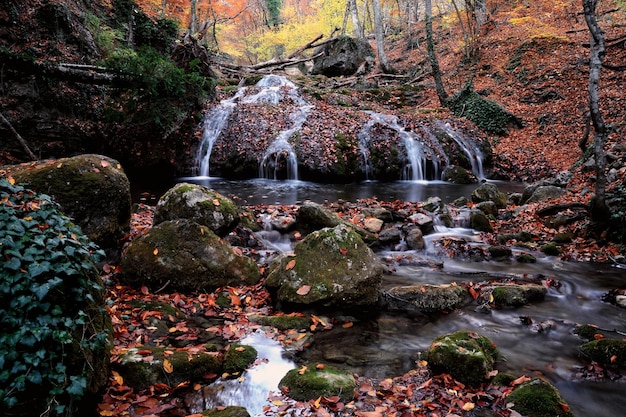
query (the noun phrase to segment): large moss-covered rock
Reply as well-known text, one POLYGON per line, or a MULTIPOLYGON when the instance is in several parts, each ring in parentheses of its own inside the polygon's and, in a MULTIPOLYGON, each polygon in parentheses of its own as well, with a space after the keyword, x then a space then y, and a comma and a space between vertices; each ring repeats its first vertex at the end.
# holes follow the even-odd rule
POLYGON ((314 364, 305 367, 304 373, 303 368, 290 370, 279 382, 279 387, 285 387, 290 397, 299 401, 306 401, 324 396, 326 397, 339 396, 343 402, 348 402, 354 398, 357 385, 355 378, 351 373, 334 368, 330 366, 318 367, 314 364))
POLYGON ((2 168, 19 183, 26 183, 31 189, 51 196, 61 206, 61 210, 75 222, 90 239, 108 252, 112 251, 119 246, 119 241, 129 230, 131 206, 130 184, 120 164, 115 160, 101 155, 88 154, 67 158, 41 161, 2 168))
POLYGON ((243 407, 237 406, 228 406, 206 410, 201 413, 202 417, 251 417, 247 410, 243 407))
POLYGON ((174 386, 185 381, 201 381, 205 375, 213 374, 218 375, 222 374, 223 365, 219 355, 205 352, 190 354, 185 351, 173 351, 165 357, 165 348, 158 347, 141 346, 141 355, 138 348, 133 348, 120 355, 119 360, 113 365, 115 369, 122 377, 126 385, 138 390, 144 389, 156 383, 162 383, 174 386))
POLYGON ((344 307, 369 306, 377 303, 382 277, 382 267, 376 256, 357 234, 346 226, 340 225, 333 228, 326 228, 312 233, 294 246, 294 255, 282 255, 273 262, 265 284, 268 288, 277 290, 277 297, 279 301, 302 304, 317 304, 344 307))
POLYGON ((258 353, 255 347, 238 344, 231 344, 224 357, 224 372, 231 374, 237 374, 243 371, 251 364, 252 364, 257 357, 258 353))
POLYGON ((374 57, 374 53, 371 46, 367 40, 348 37, 346 35, 335 38, 316 49, 315 54, 314 64, 311 70, 311 74, 322 74, 329 77, 334 77, 346 75, 353 75, 362 68, 361 72, 369 71, 373 67, 374 57))
POLYGON ((622 340, 612 339, 605 339, 593 340, 582 345, 580 349, 583 354, 592 360, 605 366, 620 368, 626 367, 626 342, 622 340))
POLYGON ((507 398, 507 403, 513 403, 512 409, 525 416, 540 417, 573 417, 573 415, 566 406, 566 402, 562 399, 557 389, 552 385, 540 379, 535 378, 518 386, 507 398))
POLYGON ((519 285, 511 284, 509 285, 505 285, 497 286, 491 289, 491 294, 493 297, 493 301, 496 305, 517 307, 522 306, 534 301, 542 301, 545 297, 547 290, 543 285, 531 284, 519 285))
POLYGON ((486 201, 491 201, 495 203, 496 207, 500 209, 506 207, 507 203, 507 199, 506 194, 498 190, 497 186, 493 184, 489 183, 482 183, 479 187, 472 191, 471 198, 474 203, 478 203, 486 201))
POLYGON ((56 415, 90 415, 98 393, 108 382, 109 374, 110 350, 113 344, 113 332, 110 316, 105 308, 104 284, 95 265, 104 255, 59 208, 50 198, 0 179, 0 330, 0 414, 9 416, 35 416, 50 413, 56 415))
POLYGON ((451 310, 460 307, 466 299, 468 294, 466 290, 462 287, 457 285, 416 285, 408 286, 394 287, 383 293, 382 299, 386 308, 390 310, 415 311, 426 313, 440 312, 446 310, 451 310))
MULTIPOLYGON (((550 199, 554 199, 558 198, 564 194, 565 190, 560 187, 552 185, 547 185, 543 186, 539 186, 533 189, 532 194, 524 201, 527 203, 537 202, 550 199)), ((523 196, 523 199, 527 192, 525 189, 523 196)))
POLYGON ((474 332, 464 331, 457 332, 440 336, 433 341, 427 353, 428 364, 434 374, 448 373, 461 382, 472 386, 476 386, 483 382, 489 373, 493 370, 493 366, 497 358, 497 351, 493 343, 486 337, 474 332))
POLYGON ((201 185, 186 183, 179 183, 166 192, 159 200, 156 207, 154 218, 155 225, 168 220, 187 219, 208 227, 219 236, 225 236, 239 223, 240 219, 238 208, 234 202, 215 191, 201 185))
POLYGON ((364 241, 368 242, 372 242, 376 240, 376 236, 373 234, 353 224, 342 219, 336 214, 319 204, 311 202, 305 202, 299 209, 297 215, 297 223, 300 228, 307 232, 318 230, 324 228, 332 228, 339 225, 343 225, 359 234, 364 241))
POLYGON ((476 210, 471 210, 469 218, 469 227, 477 231, 484 232, 489 232, 487 233, 493 232, 493 228, 488 218, 482 211, 476 210))
POLYGON ((167 284, 170 291, 204 291, 222 286, 251 285, 257 283, 260 278, 259 267, 249 258, 238 254, 207 227, 188 220, 166 221, 153 227, 145 234, 132 241, 122 257, 123 281, 129 285, 138 286, 145 285, 153 291, 167 284))

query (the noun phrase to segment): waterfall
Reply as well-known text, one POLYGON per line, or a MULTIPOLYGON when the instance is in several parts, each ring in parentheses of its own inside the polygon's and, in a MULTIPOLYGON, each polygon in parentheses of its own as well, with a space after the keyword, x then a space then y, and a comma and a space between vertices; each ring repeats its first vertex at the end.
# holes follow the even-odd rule
POLYGON ((284 163, 286 172, 286 178, 290 180, 298 180, 298 165, 296 153, 288 140, 293 134, 300 130, 314 106, 309 104, 298 94, 296 85, 283 77, 273 75, 264 78, 256 85, 269 84, 259 94, 265 90, 269 90, 266 97, 280 101, 283 97, 283 90, 287 88, 287 95, 298 107, 289 117, 292 123, 291 127, 280 132, 265 152, 262 158, 259 168, 259 176, 262 178, 273 179, 278 179, 278 175, 284 163))
POLYGON ((485 179, 483 168, 483 163, 484 155, 474 141, 470 138, 455 130, 449 123, 438 121, 438 126, 442 128, 459 146, 465 154, 470 162, 472 171, 479 180, 485 179))
MULTIPOLYGON (((376 124, 380 124, 388 127, 396 131, 402 140, 406 150, 406 155, 408 162, 404 169, 402 179, 407 180, 418 181, 426 179, 426 164, 427 158, 424 149, 424 145, 415 133, 408 131, 399 124, 396 116, 367 111, 371 118, 358 134, 359 142, 359 148, 364 158, 364 164, 366 177, 368 180, 372 169, 369 147, 369 143, 371 139, 371 129, 376 124)), ((438 162, 432 161, 436 164, 438 162)))

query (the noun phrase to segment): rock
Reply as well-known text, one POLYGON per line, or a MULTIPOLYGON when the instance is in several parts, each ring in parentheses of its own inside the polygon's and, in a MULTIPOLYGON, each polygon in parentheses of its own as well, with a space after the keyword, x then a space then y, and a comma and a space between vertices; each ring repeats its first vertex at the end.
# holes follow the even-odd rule
POLYGON ((444 181, 451 182, 457 184, 474 184, 478 182, 476 176, 470 171, 460 166, 456 165, 449 165, 445 170, 443 176, 444 181))
POLYGON ((384 223, 383 221, 377 218, 373 217, 367 217, 364 221, 364 228, 370 232, 374 233, 378 233, 381 230, 384 223))
POLYGON ((478 386, 484 381, 492 370, 497 357, 497 351, 493 343, 487 338, 477 333, 466 331, 457 331, 457 332, 440 336, 435 339, 430 346, 427 353, 427 360, 433 374, 449 373, 457 380, 471 386, 478 386))
POLYGON ((488 218, 487 218, 485 214, 480 211, 476 210, 472 210, 470 213, 469 223, 469 227, 477 231, 482 232, 489 232, 489 233, 493 232, 493 229, 488 218))
POLYGON ((414 223, 417 224, 423 233, 424 234, 431 234, 434 230, 434 223, 433 218, 423 213, 418 212, 410 216, 409 220, 414 223))
POLYGON ((515 257, 516 261, 520 262, 521 263, 534 263, 538 260, 533 255, 525 252, 520 254, 515 257))
POLYGON ((383 293, 382 298, 385 307, 390 310, 413 311, 418 311, 424 313, 440 312, 446 310, 452 310, 461 306, 467 298, 468 293, 463 287, 456 285, 442 285, 438 286, 426 285, 403 286, 391 288, 383 293))
POLYGON ((540 186, 535 189, 530 196, 525 202, 528 203, 537 202, 549 199, 555 199, 563 195, 566 192, 561 188, 556 186, 550 185, 545 186, 540 186))
POLYGON ((580 352, 591 360, 596 362, 606 367, 615 368, 622 368, 626 367, 626 341, 622 340, 604 338, 597 340, 593 340, 584 344, 580 348, 580 352))
POLYGON ((477 203, 475 207, 477 209, 481 211, 486 215, 489 216, 489 215, 494 216, 494 217, 498 215, 498 209, 493 201, 482 201, 484 202, 477 203))
POLYGON ((367 217, 373 217, 381 220, 388 223, 393 222, 394 218, 392 212, 385 208, 379 207, 367 207, 362 210, 362 214, 367 217))
POLYGON ((617 295, 615 298, 615 304, 620 307, 625 308, 626 308, 626 295, 617 295))
POLYGON ((510 259, 512 255, 512 250, 506 246, 499 245, 489 246, 488 251, 491 257, 495 261, 502 261, 510 259))
POLYGON ((462 196, 454 200, 453 205, 456 207, 463 207, 467 206, 468 201, 466 197, 462 196))
POLYGON ((269 316, 268 315, 257 315, 249 315, 248 318, 251 322, 273 327, 279 330, 288 330, 292 329, 299 330, 305 330, 309 328, 311 321, 308 317, 300 315, 277 315, 269 316))
POLYGON ((176 221, 166 221, 154 226, 145 234, 133 240, 123 255, 122 260, 123 275, 122 279, 127 285, 138 286, 147 285, 153 292, 167 284, 169 291, 204 291, 222 286, 253 285, 261 279, 258 267, 250 258, 236 254, 230 246, 225 243, 207 227, 185 219, 176 221))
POLYGON ((543 245, 540 247, 540 251, 547 255, 552 256, 557 256, 561 254, 562 252, 555 242, 550 242, 550 243, 543 245))
POLYGON ((270 271, 265 283, 268 288, 277 290, 277 299, 282 302, 302 304, 321 304, 327 306, 348 307, 374 305, 377 301, 382 279, 382 266, 374 253, 354 231, 342 224, 334 228, 326 228, 312 233, 294 246, 294 256, 286 255, 279 256, 270 266, 270 271))
POLYGON ((350 402, 355 396, 355 391, 357 387, 357 383, 353 375, 347 371, 343 371, 327 365, 320 369, 314 364, 307 365, 304 372, 299 369, 292 369, 282 378, 279 384, 279 388, 285 387, 289 397, 299 401, 306 401, 322 397, 326 397, 339 396, 342 402, 350 402))
POLYGON ((381 245, 385 246, 392 245, 399 243, 402 237, 401 232, 397 227, 392 227, 382 230, 378 235, 378 241, 381 245))
POLYGON ((61 210, 75 222, 90 239, 106 251, 108 255, 114 256, 119 248, 119 241, 129 230, 131 206, 130 184, 119 162, 106 156, 91 154, 86 154, 68 158, 41 161, 13 166, 4 167, 17 183, 27 183, 29 188, 51 196, 61 206, 61 210))
POLYGON ((257 351, 254 347, 233 343, 230 346, 224 356, 223 371, 232 375, 235 375, 240 373, 247 368, 254 362, 258 355, 257 351))
POLYGON ((296 217, 298 226, 306 232, 310 232, 324 228, 332 228, 338 225, 343 225, 351 229, 361 236, 361 238, 367 242, 371 242, 376 240, 376 237, 370 232, 342 219, 336 214, 316 203, 306 202, 299 209, 296 217))
POLYGON ((512 409, 525 416, 542 417, 573 417, 573 414, 570 412, 566 402, 562 399, 557 389, 549 383, 534 377, 532 380, 525 382, 517 387, 513 391, 507 398, 507 403, 512 403, 512 409))
POLYGON ((518 285, 512 284, 493 287, 491 291, 495 305, 517 307, 522 306, 534 301, 540 301, 544 299, 547 292, 546 288, 541 285, 532 284, 518 285))
POLYGON ((113 364, 114 368, 123 378, 125 384, 137 390, 145 389, 156 383, 163 383, 173 386, 185 381, 202 381, 204 375, 209 374, 222 375, 223 365, 219 355, 203 352, 190 355, 187 351, 173 350, 173 354, 169 354, 167 358, 164 353, 166 349, 162 347, 142 346, 141 351, 149 351, 150 355, 139 355, 139 348, 131 348, 127 352, 120 354, 119 360, 113 364), (164 369, 164 362, 166 358, 171 365, 171 373, 164 369), (146 360, 146 356, 151 356, 153 360, 146 360))
POLYGON ((485 201, 493 201, 497 208, 501 209, 506 207, 507 203, 507 199, 506 194, 498 190, 498 189, 494 184, 488 183, 482 183, 479 187, 472 191, 471 198, 474 203, 479 203, 485 201))
POLYGON ((240 219, 238 208, 234 202, 213 190, 201 185, 186 183, 179 183, 166 192, 158 201, 154 217, 154 225, 170 220, 187 219, 199 224, 206 226, 219 236, 224 238, 239 223, 240 219))
POLYGON ((421 250, 425 248, 425 243, 421 229, 417 227, 412 227, 407 233, 405 239, 407 246, 411 249, 417 250, 421 250))
POLYGON ((243 407, 239 406, 225 406, 227 407, 222 407, 211 409, 206 410, 201 413, 201 417, 251 417, 247 410, 243 407))
POLYGON ((310 72, 312 75, 321 74, 329 77, 346 76, 353 75, 362 68, 363 73, 369 72, 373 66, 374 60, 374 53, 368 41, 364 39, 357 39, 344 36, 340 36, 326 43, 315 50, 314 55, 322 54, 322 56, 315 58, 313 66, 310 72))
POLYGON ((422 208, 427 211, 433 213, 440 211, 443 207, 443 203, 440 197, 435 196, 428 198, 426 201, 422 202, 422 208))

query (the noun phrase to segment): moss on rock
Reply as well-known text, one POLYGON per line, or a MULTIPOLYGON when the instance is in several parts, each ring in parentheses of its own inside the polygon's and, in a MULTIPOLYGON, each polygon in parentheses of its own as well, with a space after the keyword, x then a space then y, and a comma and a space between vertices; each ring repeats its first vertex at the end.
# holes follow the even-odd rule
POLYGON ((440 336, 433 341, 427 353, 428 364, 434 374, 448 373, 461 382, 472 386, 476 386, 483 382, 488 374, 492 369, 497 357, 497 351, 493 343, 486 337, 474 332, 464 331, 457 332, 440 336))
POLYGON ((622 340, 612 339, 604 338, 606 339, 593 340, 582 345, 580 349, 583 354, 592 360, 604 366, 610 367, 621 368, 626 367, 626 342, 622 340))
POLYGON ((348 402, 354 398, 357 385, 356 381, 353 375, 349 373, 330 366, 319 367, 312 365, 305 367, 304 373, 303 368, 290 370, 280 381, 279 387, 286 387, 290 397, 299 401, 306 401, 324 396, 326 397, 339 396, 343 402, 348 402))
POLYGON ((257 357, 258 353, 254 347, 238 344, 232 344, 224 356, 224 372, 231 374, 236 374, 241 372, 248 368, 249 365, 254 362, 257 357))
POLYGON ((273 327, 279 330, 285 330, 294 329, 299 330, 308 328, 311 322, 308 317, 299 315, 275 315, 271 316, 253 315, 247 318, 252 322, 273 327))
POLYGON ((540 301, 544 299, 547 292, 546 288, 541 285, 530 284, 524 285, 515 285, 507 285, 497 286, 493 288, 491 293, 493 297, 493 301, 496 305, 517 307, 522 306, 534 301, 540 301))
POLYGON ((513 391, 507 398, 507 403, 513 403, 513 409, 521 414, 534 417, 573 417, 573 415, 568 409, 565 402, 561 397, 558 391, 555 387, 548 383, 536 378, 522 384, 513 391))
POLYGON ((468 293, 463 287, 456 285, 442 285, 438 286, 430 285, 416 285, 412 286, 394 287, 384 293, 383 296, 387 308, 391 310, 418 311, 425 313, 441 312, 441 311, 454 309, 460 307, 467 298, 468 293))
POLYGON ((204 417, 251 417, 247 410, 243 407, 237 406, 228 406, 223 408, 218 408, 206 410, 200 414, 204 417))

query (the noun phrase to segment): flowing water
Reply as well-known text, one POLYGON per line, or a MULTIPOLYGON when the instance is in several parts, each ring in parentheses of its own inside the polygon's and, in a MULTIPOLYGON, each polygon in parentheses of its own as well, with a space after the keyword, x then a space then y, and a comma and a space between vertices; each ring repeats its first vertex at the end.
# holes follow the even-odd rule
MULTIPOLYGON (((423 252, 382 252, 378 254, 382 259, 409 255, 417 259, 433 259, 444 264, 442 269, 420 266, 416 262, 410 265, 395 265, 395 272, 384 277, 384 287, 424 283, 433 284, 479 282, 512 277, 533 282, 549 279, 560 281, 561 287, 550 287, 544 301, 518 308, 491 309, 485 312, 472 302, 448 314, 426 315, 381 313, 376 318, 359 321, 356 317, 352 328, 340 327, 316 334, 315 343, 300 355, 305 362, 324 362, 349 369, 361 375, 375 377, 392 377, 411 369, 436 336, 461 329, 479 332, 494 341, 505 359, 497 363, 497 369, 515 374, 539 375, 549 380, 558 388, 576 416, 594 415, 603 416, 623 415, 626 404, 626 383, 618 381, 592 382, 580 378, 577 374, 586 363, 577 350, 583 341, 572 332, 576 324, 590 323, 609 330, 626 331, 626 310, 602 301, 602 296, 610 289, 624 287, 625 270, 610 266, 565 262, 537 253, 537 264, 523 264, 515 261, 499 262, 491 261, 475 262, 456 260, 442 257, 431 242, 423 252), (530 319, 533 324, 526 324, 521 318, 530 319)), ((223 193, 240 196, 239 204, 293 204, 308 200, 320 202, 342 199, 353 201, 378 194, 379 200, 421 201, 436 194, 448 202, 460 196, 468 196, 475 186, 462 186, 445 183, 418 183, 407 181, 392 183, 367 182, 357 185, 324 185, 294 181, 255 180, 238 182, 215 179, 195 179, 223 193)), ((229 380, 221 382, 219 398, 210 404, 241 403, 243 397, 254 413, 267 403, 267 393, 278 388, 274 383, 258 382, 250 375, 256 372, 281 378, 288 367, 283 356, 272 356, 261 371, 250 370, 242 382, 229 380)), ((460 228, 446 229, 439 225, 433 236, 449 234, 482 244, 472 230, 460 228)), ((288 250, 290 242, 278 233, 268 231, 262 237, 273 242, 281 250, 288 250)), ((520 184, 496 183, 501 190, 520 191, 520 184)), ((268 343, 259 338, 248 341, 256 348, 268 343)), ((200 402, 213 395, 206 391, 200 402)))

